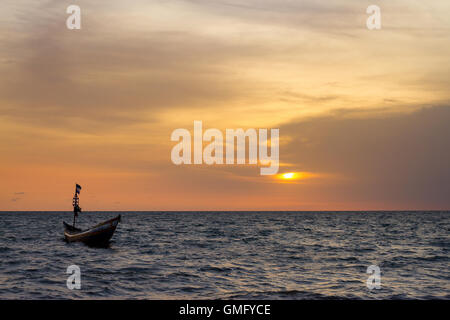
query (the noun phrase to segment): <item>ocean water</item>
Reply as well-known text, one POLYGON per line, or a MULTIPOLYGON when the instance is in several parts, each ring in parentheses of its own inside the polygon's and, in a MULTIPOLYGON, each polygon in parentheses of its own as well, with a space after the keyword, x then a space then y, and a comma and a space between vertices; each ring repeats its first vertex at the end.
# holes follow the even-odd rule
MULTIPOLYGON (((450 299, 450 277, 449 264, 450 242, 450 212, 121 212, 122 219, 108 248, 92 248, 80 243, 64 243, 62 220, 72 222, 71 212, 26 212, 16 213, 0 212, 0 299, 450 299), (81 290, 69 290, 66 285, 67 267, 76 264, 81 269, 81 290), (381 289, 367 289, 367 267, 375 264, 381 269, 381 289)), ((83 228, 116 216, 118 212, 90 212, 80 214, 79 225, 83 228)))

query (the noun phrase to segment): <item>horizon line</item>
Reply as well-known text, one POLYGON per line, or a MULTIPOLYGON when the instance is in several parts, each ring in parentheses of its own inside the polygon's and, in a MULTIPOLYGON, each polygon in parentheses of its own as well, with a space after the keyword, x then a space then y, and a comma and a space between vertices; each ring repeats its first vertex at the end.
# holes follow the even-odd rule
MULTIPOLYGON (((377 210, 97 210, 83 211, 83 213, 105 212, 138 213, 165 212, 169 213, 196 212, 202 213, 203 212, 216 212, 220 213, 222 212, 226 213, 233 212, 247 212, 251 213, 266 212, 450 212, 450 209, 398 209, 394 210, 386 209, 381 209, 377 210)), ((73 210, 0 210, 0 213, 12 213, 43 212, 51 213, 68 212, 73 212, 73 210)))

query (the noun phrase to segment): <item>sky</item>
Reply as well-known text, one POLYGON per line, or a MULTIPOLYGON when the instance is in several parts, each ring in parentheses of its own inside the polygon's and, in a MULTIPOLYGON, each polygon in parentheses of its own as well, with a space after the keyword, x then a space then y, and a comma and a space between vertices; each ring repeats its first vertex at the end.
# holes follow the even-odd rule
POLYGON ((82 185, 80 206, 85 210, 439 210, 450 209, 450 25, 450 2, 446 0, 417 1, 411 0, 326 0, 207 0, 53 1, 3 0, 0 7, 0 210, 70 210, 75 183, 82 185), (280 133, 280 175, 264 176, 256 165, 174 165, 169 157, 175 144, 169 138, 177 127, 193 131, 194 120, 202 120, 204 128, 256 128, 278 128, 280 133), (81 7, 81 30, 66 29, 66 8, 72 3, 81 7), (368 30, 366 8, 374 4, 381 8, 381 30, 368 30), (295 173, 294 179, 284 180, 279 176, 291 172, 295 173))

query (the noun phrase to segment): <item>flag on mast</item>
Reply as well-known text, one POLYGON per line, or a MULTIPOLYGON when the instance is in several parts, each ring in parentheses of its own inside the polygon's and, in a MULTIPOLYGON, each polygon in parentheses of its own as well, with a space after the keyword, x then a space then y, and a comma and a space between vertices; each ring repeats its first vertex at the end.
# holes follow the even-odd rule
POLYGON ((81 188, 81 186, 77 184, 76 185, 76 193, 79 194, 80 194, 81 188))

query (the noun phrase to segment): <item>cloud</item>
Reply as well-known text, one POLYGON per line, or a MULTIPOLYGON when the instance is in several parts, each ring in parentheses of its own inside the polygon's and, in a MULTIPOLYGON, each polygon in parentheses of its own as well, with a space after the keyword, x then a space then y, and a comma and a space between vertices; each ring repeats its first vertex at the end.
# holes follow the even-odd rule
MULTIPOLYGON (((80 5, 85 13, 81 31, 68 31, 63 21, 66 17, 63 3, 48 2, 45 11, 40 11, 35 5, 17 8, 14 21, 7 21, 11 34, 5 35, 2 61, 12 61, 0 69, 11 76, 0 80, 0 108, 3 116, 18 122, 50 127, 70 128, 91 132, 102 131, 137 123, 153 123, 160 113, 175 108, 208 108, 218 104, 222 105, 248 93, 249 84, 242 77, 238 77, 226 67, 227 62, 239 57, 256 54, 262 51, 247 44, 236 44, 192 31, 168 28, 161 30, 145 25, 133 26, 134 31, 124 27, 132 18, 133 12, 123 12, 121 17, 116 11, 115 4, 106 8, 93 6, 85 1, 80 5), (110 14, 120 20, 111 32, 110 14)), ((264 52, 257 55, 269 55, 264 52)))
MULTIPOLYGON (((304 0, 300 1, 290 0, 222 0, 218 1, 198 0, 183 0, 186 2, 195 5, 198 10, 203 10, 219 16, 225 15, 234 19, 242 20, 248 23, 272 25, 274 27, 287 27, 313 31, 319 33, 324 33, 334 36, 341 36, 360 37, 357 32, 366 30, 365 21, 367 19, 366 8, 373 3, 356 0, 343 1, 337 0, 304 0)), ((449 5, 444 1, 437 1, 432 4, 418 1, 400 0, 395 2, 382 0, 377 3, 382 9, 383 26, 394 32, 411 34, 412 32, 421 34, 430 32, 430 28, 439 35, 444 34, 449 25, 445 12, 449 9, 449 5), (414 20, 414 25, 410 22, 414 20)))
POLYGON ((450 150, 449 146, 450 136, 450 106, 437 106, 423 109, 407 114, 403 113, 397 115, 380 113, 367 117, 359 116, 357 111, 297 121, 281 126, 280 135, 289 136, 290 140, 280 151, 281 161, 292 163, 300 170, 328 173, 338 178, 315 190, 320 193, 324 202, 338 200, 350 203, 354 202, 377 203, 380 207, 411 208, 450 208, 448 193, 450 189, 450 150))
MULTIPOLYGON (((17 201, 22 200, 22 197, 15 197, 11 199, 11 202, 19 202, 17 201)), ((14 192, 14 195, 17 196, 25 195, 25 192, 14 192)))

